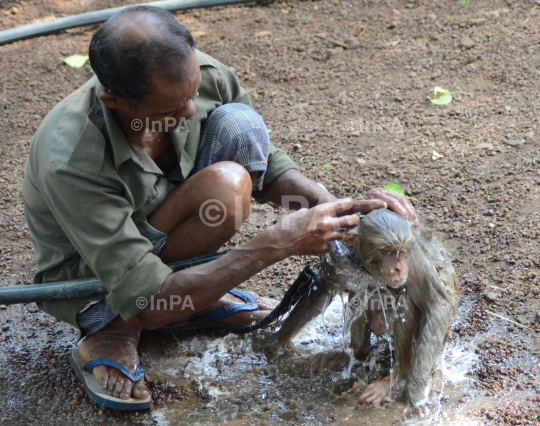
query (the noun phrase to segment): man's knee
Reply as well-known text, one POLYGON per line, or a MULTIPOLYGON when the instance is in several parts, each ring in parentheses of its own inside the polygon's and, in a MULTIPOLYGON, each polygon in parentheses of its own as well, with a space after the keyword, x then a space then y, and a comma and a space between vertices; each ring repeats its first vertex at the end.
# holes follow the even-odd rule
POLYGON ((203 126, 201 140, 198 153, 195 170, 199 171, 211 164, 223 161, 232 161, 240 164, 250 172, 264 173, 266 171, 270 145, 270 140, 267 128, 261 116, 246 105, 233 103, 223 105, 215 109, 210 115, 203 126))
POLYGON ((212 192, 223 205, 226 210, 226 216, 224 219, 227 223, 238 228, 248 216, 250 211, 252 186, 252 178, 244 167, 234 162, 224 161, 210 165, 200 172, 205 174, 208 180, 208 184, 212 186, 212 192))
POLYGON ((224 104, 218 107, 212 112, 208 118, 208 122, 215 124, 226 124, 232 121, 243 122, 247 120, 245 127, 250 128, 267 128, 260 114, 247 105, 239 103, 227 103, 229 104, 224 104))

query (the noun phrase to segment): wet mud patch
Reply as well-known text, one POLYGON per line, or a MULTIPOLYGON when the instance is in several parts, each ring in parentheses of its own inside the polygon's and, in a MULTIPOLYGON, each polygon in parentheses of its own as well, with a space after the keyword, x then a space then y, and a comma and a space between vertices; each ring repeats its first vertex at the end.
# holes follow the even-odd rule
MULTIPOLYGON (((433 406, 433 412, 428 418, 421 420, 414 416, 402 417, 401 412, 404 406, 398 401, 401 389, 394 390, 392 400, 377 408, 361 411, 355 408, 357 399, 369 380, 381 376, 383 370, 371 363, 372 371, 365 365, 357 366, 355 379, 344 379, 341 373, 329 373, 319 378, 309 379, 307 364, 312 355, 326 349, 339 349, 343 347, 343 316, 341 300, 337 299, 328 307, 323 320, 320 316, 301 332, 282 356, 269 359, 264 351, 253 349, 257 335, 238 335, 219 332, 203 332, 168 335, 147 334, 140 348, 141 358, 151 382, 164 384, 173 389, 190 387, 198 392, 173 402, 165 392, 152 412, 152 419, 160 425, 261 424, 266 425, 289 424, 321 425, 325 424, 370 425, 406 424, 413 425, 479 425, 490 416, 496 417, 498 406, 510 409, 515 404, 537 404, 529 387, 536 382, 535 370, 538 360, 520 358, 520 344, 498 336, 503 328, 497 323, 491 324, 485 332, 464 341, 454 337, 444 352, 445 368, 445 386, 439 410, 433 406)), ((454 321, 454 331, 459 328, 462 319, 469 311, 474 303, 470 300, 463 300, 454 321)))

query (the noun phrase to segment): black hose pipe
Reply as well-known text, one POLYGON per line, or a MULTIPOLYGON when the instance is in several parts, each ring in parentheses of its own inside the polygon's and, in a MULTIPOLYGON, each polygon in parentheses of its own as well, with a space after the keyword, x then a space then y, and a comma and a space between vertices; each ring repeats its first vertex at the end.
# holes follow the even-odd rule
MULTIPOLYGON (((16 41, 48 34, 61 30, 100 23, 106 21, 115 13, 129 6, 120 7, 85 13, 57 19, 50 21, 28 25, 7 30, 0 31, 0 45, 11 43, 16 41)), ((261 0, 165 0, 141 4, 162 8, 172 11, 214 6, 227 4, 252 2, 261 0)))
MULTIPOLYGON (((13 304, 63 300, 94 296, 109 293, 97 278, 88 278, 84 279, 59 282, 29 285, 23 285, 0 288, 0 304, 8 305, 13 304)), ((229 251, 224 251, 215 254, 203 256, 168 265, 174 272, 209 262, 222 256, 229 251)))

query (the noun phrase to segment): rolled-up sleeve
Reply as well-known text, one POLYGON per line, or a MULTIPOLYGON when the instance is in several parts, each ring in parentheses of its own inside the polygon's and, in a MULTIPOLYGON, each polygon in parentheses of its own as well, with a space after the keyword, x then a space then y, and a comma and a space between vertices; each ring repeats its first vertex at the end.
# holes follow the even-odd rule
POLYGON ((163 283, 172 270, 157 257, 151 253, 152 245, 147 239, 141 236, 132 218, 133 208, 130 202, 129 189, 111 173, 108 178, 94 175, 65 164, 52 163, 45 168, 43 175, 42 194, 56 220, 75 249, 108 291, 107 301, 126 321, 132 318, 143 310, 145 305, 141 298, 150 303, 151 297, 158 294, 163 283))

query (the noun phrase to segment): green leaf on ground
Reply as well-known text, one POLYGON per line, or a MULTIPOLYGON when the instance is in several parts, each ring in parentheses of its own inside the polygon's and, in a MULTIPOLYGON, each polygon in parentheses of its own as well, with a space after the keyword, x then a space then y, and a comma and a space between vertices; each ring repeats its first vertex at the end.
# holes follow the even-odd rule
POLYGON ((323 164, 322 167, 327 170, 331 168, 332 166, 331 164, 327 163, 328 164, 323 164))
POLYGON ((406 196, 403 190, 398 184, 393 183, 389 183, 383 188, 390 192, 403 197, 407 197, 406 196))
POLYGON ((299 133, 298 130, 294 129, 295 128, 290 128, 290 131, 295 134, 298 134, 299 133))
POLYGON ((63 62, 67 64, 69 66, 73 68, 82 68, 88 60, 89 56, 85 55, 81 55, 75 54, 77 55, 72 55, 68 57, 64 58, 63 62))
POLYGON ((395 183, 389 183, 383 188, 386 190, 392 193, 403 197, 409 199, 416 201, 418 201, 416 198, 407 196, 399 185, 395 183))
POLYGON ((437 86, 434 89, 434 93, 435 97, 433 98, 428 98, 433 104, 440 105, 445 105, 451 103, 453 99, 451 92, 441 87, 437 86))

